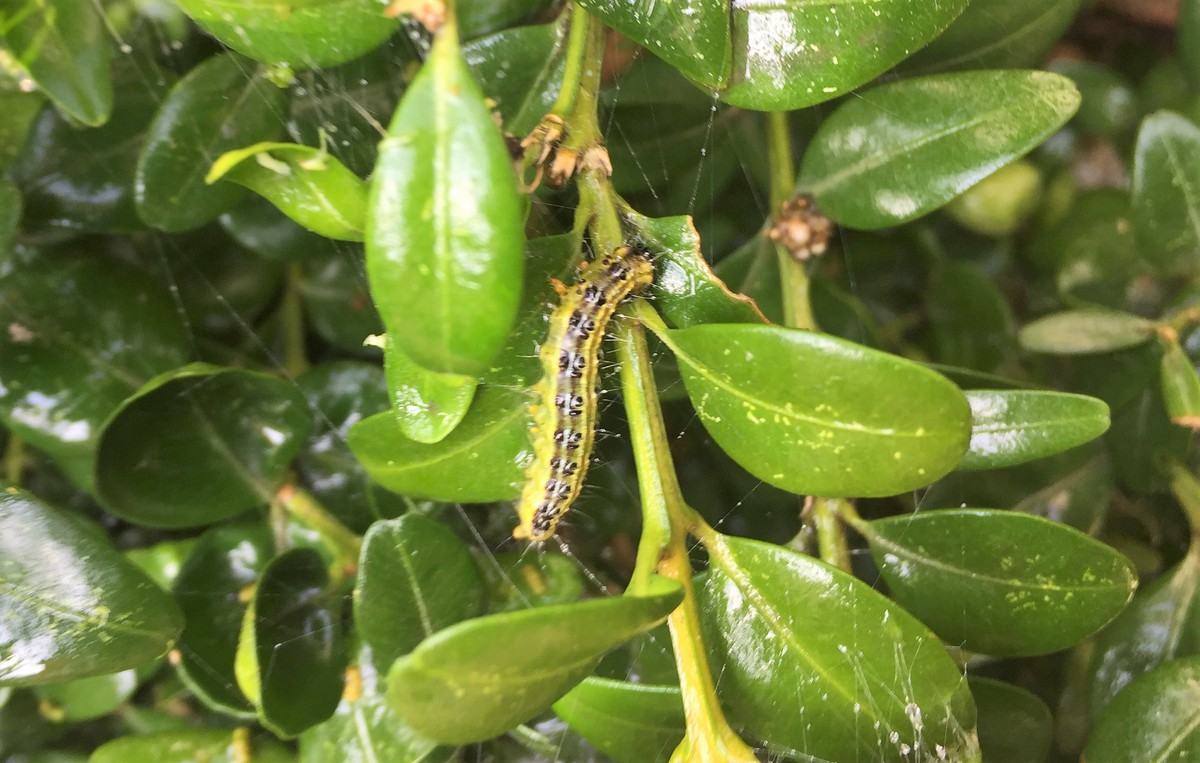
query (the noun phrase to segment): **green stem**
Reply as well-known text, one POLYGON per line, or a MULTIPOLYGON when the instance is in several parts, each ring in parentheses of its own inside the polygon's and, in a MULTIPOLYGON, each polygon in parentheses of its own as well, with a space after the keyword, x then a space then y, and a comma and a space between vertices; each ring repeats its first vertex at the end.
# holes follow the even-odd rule
MULTIPOLYGON (((668 619, 684 703, 687 733, 671 760, 711 763, 734 761, 749 763, 756 761, 753 751, 730 729, 721 709, 704 643, 687 544, 688 530, 704 521, 684 502, 674 470, 652 371, 652 364, 641 323, 625 320, 618 323, 617 340, 623 391, 643 505, 643 531, 629 593, 635 595, 646 590, 651 575, 657 573, 676 581, 684 588, 684 600, 668 619)), ((653 309, 638 301, 638 315, 653 313, 653 309)))
POLYGON ((21 483, 26 460, 25 451, 25 443, 21 438, 10 432, 8 436, 8 441, 4 456, 4 479, 10 485, 18 487, 21 483))
MULTIPOLYGON (((772 214, 777 215, 786 201, 793 196, 795 185, 795 171, 786 112, 770 112, 767 116, 768 140, 768 161, 771 169, 770 190, 772 214)), ((784 318, 786 326, 811 330, 817 330, 810 303, 808 274, 804 264, 800 262, 780 243, 774 245, 780 273, 784 318)))
POLYGON ((336 578, 352 573, 356 569, 362 545, 362 538, 347 528, 310 494, 301 488, 289 484, 282 487, 276 495, 276 501, 288 514, 297 518, 317 532, 333 549, 337 558, 334 572, 336 578))
POLYGON ((853 513, 853 507, 846 499, 814 497, 811 505, 813 522, 817 533, 820 559, 847 572, 851 572, 851 567, 849 549, 840 512, 847 510, 853 513))
POLYGON ((593 170, 585 170, 578 175, 577 183, 580 199, 578 213, 587 217, 592 243, 599 256, 607 255, 624 243, 624 233, 621 226, 619 213, 611 184, 607 178, 593 170))
MULTIPOLYGON (((570 110, 561 113, 568 127, 568 134, 563 146, 580 154, 591 147, 604 144, 598 117, 598 109, 606 36, 605 26, 594 19, 578 4, 573 8, 572 25, 572 38, 577 30, 583 41, 582 59, 576 71, 576 78, 571 84, 574 90, 574 101, 570 110)), ((564 90, 568 84, 564 78, 564 90)))
POLYGON ((550 113, 565 117, 576 110, 576 100, 579 95, 584 74, 588 67, 589 49, 593 24, 590 15, 577 3, 571 11, 570 29, 564 63, 564 71, 559 93, 550 113))
POLYGON ((281 308, 284 336, 284 369, 291 378, 296 378, 308 370, 309 365, 306 353, 305 332, 305 324, 301 292, 302 273, 300 263, 294 262, 288 265, 286 288, 281 308))

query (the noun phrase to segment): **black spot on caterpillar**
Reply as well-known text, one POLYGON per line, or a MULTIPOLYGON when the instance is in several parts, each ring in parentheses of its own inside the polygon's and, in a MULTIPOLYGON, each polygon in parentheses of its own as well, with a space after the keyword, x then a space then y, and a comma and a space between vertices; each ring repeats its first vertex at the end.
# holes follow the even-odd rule
POLYGON ((544 374, 537 387, 541 402, 536 406, 533 440, 535 458, 527 470, 525 486, 516 508, 521 522, 513 531, 514 538, 543 542, 553 536, 559 521, 580 493, 587 472, 596 428, 597 384, 600 351, 606 325, 622 301, 653 281, 654 269, 648 253, 623 246, 607 256, 587 266, 579 280, 569 288, 561 287, 562 303, 551 315, 549 333, 540 353, 544 374))

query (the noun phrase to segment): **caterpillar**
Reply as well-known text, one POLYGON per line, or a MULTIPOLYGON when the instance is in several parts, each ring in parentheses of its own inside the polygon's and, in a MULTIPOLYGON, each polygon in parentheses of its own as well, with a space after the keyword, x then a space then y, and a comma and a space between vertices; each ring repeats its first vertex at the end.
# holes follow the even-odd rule
POLYGON ((650 257, 645 251, 623 246, 585 268, 580 279, 570 287, 554 282, 563 302, 551 315, 549 334, 539 353, 545 375, 535 388, 540 396, 531 430, 534 459, 526 472, 526 481, 516 509, 521 523, 512 531, 515 538, 542 542, 552 537, 560 520, 581 491, 591 455, 595 431, 598 361, 607 323, 624 300, 653 281, 654 271, 650 257))

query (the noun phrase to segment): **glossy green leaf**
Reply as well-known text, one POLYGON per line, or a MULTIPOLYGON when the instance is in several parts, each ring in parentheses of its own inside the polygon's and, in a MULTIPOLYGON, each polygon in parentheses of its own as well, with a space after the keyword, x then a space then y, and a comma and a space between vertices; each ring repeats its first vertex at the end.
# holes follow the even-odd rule
POLYGON ((1040 250, 1037 255, 1045 261, 1055 261, 1057 265, 1055 281, 1064 302, 1115 310, 1125 310, 1136 305, 1132 298, 1139 293, 1138 284, 1154 276, 1154 270, 1138 245, 1134 231, 1128 193, 1115 189, 1099 189, 1084 193, 1070 208, 1061 225, 1034 243, 1040 250))
POLYGON ((743 295, 734 293, 714 274, 701 253, 699 235, 690 216, 651 219, 632 212, 629 216, 630 224, 637 232, 641 243, 653 254, 656 273, 655 283, 651 291, 656 309, 675 327, 684 328, 702 323, 766 323, 765 318, 751 299, 743 295))
POLYGON ((87 125, 97 126, 107 121, 113 110, 113 88, 110 64, 112 53, 100 8, 87 0, 8 0, 0 10, 0 30, 5 44, 16 60, 63 113, 87 125))
POLYGON ((251 58, 266 64, 286 64, 296 69, 330 66, 354 59, 379 45, 399 28, 399 20, 386 14, 387 6, 374 0, 314 0, 282 6, 273 0, 241 0, 234 4, 221 0, 179 0, 179 6, 197 23, 224 44, 251 58))
POLYGON ((1011 310, 995 283, 977 267, 966 262, 944 261, 933 268, 927 292, 927 306, 937 360, 948 365, 960 366, 985 372, 992 371, 1011 355, 1014 348, 1015 324, 1011 310))
POLYGON ((361 248, 355 246, 348 250, 333 251, 305 260, 298 287, 304 303, 306 317, 317 334, 340 349, 362 356, 378 357, 379 349, 365 345, 367 337, 382 333, 383 325, 370 297, 361 248))
POLYGON ((975 232, 996 237, 1010 235, 1037 212, 1043 196, 1041 171, 1029 160, 1018 160, 1001 168, 967 190, 948 204, 944 211, 965 227, 975 232))
POLYGON ((1110 434, 1106 439, 1121 486, 1139 493, 1153 492, 1165 488, 1169 473, 1165 467, 1169 461, 1185 459, 1190 448, 1192 430, 1173 424, 1166 409, 1160 385, 1152 385, 1141 391, 1132 402, 1114 414, 1110 434))
POLYGON ((286 92, 267 81, 264 71, 234 54, 216 55, 193 69, 169 92, 150 126, 136 169, 135 190, 138 215, 148 224, 167 231, 189 230, 214 219, 237 202, 246 191, 234 184, 207 185, 204 180, 215 157, 252 144, 277 138, 284 128, 280 116, 286 112, 286 92))
POLYGON ((259 721, 279 737, 290 738, 330 717, 339 703, 343 688, 343 672, 348 658, 341 623, 341 599, 331 592, 325 562, 315 550, 297 547, 271 560, 263 571, 244 622, 239 647, 237 674, 239 686, 247 690, 245 671, 252 672, 257 695, 249 697, 257 706, 259 721))
POLYGON ((354 617, 358 635, 371 650, 374 662, 385 670, 397 659, 415 649, 422 640, 456 623, 481 614, 483 607, 483 585, 472 556, 465 544, 443 525, 424 516, 410 514, 398 519, 374 524, 365 537, 354 594, 354 617))
POLYGON ((497 387, 485 387, 479 393, 461 424, 446 438, 433 445, 421 444, 404 437, 392 411, 371 416, 353 427, 347 435, 350 447, 372 477, 387 488, 401 494, 452 502, 477 503, 511 499, 519 493, 525 466, 532 457, 528 437, 529 416, 526 407, 529 399, 524 393, 497 387))
POLYGON ((365 418, 388 408, 386 385, 382 370, 375 365, 350 361, 334 361, 316 366, 297 379, 297 384, 307 399, 314 422, 314 430, 293 463, 300 482, 317 501, 343 524, 356 533, 364 533, 374 520, 398 516, 407 507, 402 499, 374 483, 350 450, 345 438, 350 429, 365 418))
POLYGON ((1062 523, 1095 537, 1103 526, 1115 487, 1114 469, 1109 459, 1102 453, 1088 461, 1082 466, 1070 472, 1038 491, 1029 495, 1014 506, 1014 510, 1045 517, 1053 521, 1062 523))
POLYGON ((718 657, 713 672, 720 677, 720 691, 731 720, 756 737, 829 761, 934 759, 940 746, 949 761, 978 761, 974 707, 965 681, 934 635, 902 609, 855 578, 814 559, 779 546, 720 535, 708 547, 711 567, 699 598, 707 641, 718 657))
POLYGON ((656 578, 651 595, 606 597, 574 604, 543 607, 470 620, 435 634, 394 664, 388 676, 388 696, 395 710, 417 731, 444 743, 464 744, 493 737, 543 711, 589 674, 604 653, 661 623, 682 599, 682 589, 672 581, 656 578))
POLYGON ((1170 419, 1176 424, 1194 429, 1200 426, 1200 380, 1195 367, 1177 341, 1165 342, 1160 375, 1163 399, 1170 419))
POLYGON ((111 512, 131 521, 155 527, 192 527, 212 523, 268 503, 311 429, 308 407, 294 384, 268 375, 235 368, 193 364, 155 378, 124 403, 106 424, 97 448, 96 479, 97 494, 111 512))
POLYGON ((1160 111, 1146 118, 1138 134, 1133 171, 1133 219, 1137 235, 1148 258, 1160 269, 1172 275, 1193 275, 1200 271, 1200 127, 1174 112, 1160 111))
POLYGON ((991 679, 971 675, 969 684, 978 712, 978 728, 980 748, 987 763, 1044 763, 1049 755, 1052 742, 1053 720, 1050 710, 1037 696, 1014 685, 991 679))
POLYGON ((54 109, 44 108, 32 123, 27 143, 14 161, 12 175, 25 197, 24 227, 31 229, 117 231, 142 230, 144 225, 137 215, 134 203, 134 176, 141 142, 158 106, 174 77, 166 71, 123 62, 115 68, 116 104, 112 118, 99 128, 83 129, 54 109))
MULTIPOLYGON (((855 228, 876 229, 909 221, 938 208, 1009 162, 1028 152, 1065 123, 1079 105, 1079 94, 1068 79, 1045 71, 977 71, 927 76, 879 86, 842 105, 822 124, 805 155, 799 184, 815 196, 823 212, 839 223, 855 228)), ((863 7, 865 13, 878 13, 877 4, 863 7)))
POLYGON ((484 94, 495 103, 495 107, 503 117, 505 129, 513 135, 524 136, 531 132, 553 107, 563 75, 568 26, 561 24, 544 24, 509 29, 479 38, 463 45, 462 54, 484 94))
POLYGON ((176 308, 167 292, 127 266, 101 257, 71 257, 59 251, 52 256, 38 253, 12 257, 0 266, 0 321, 7 329, 0 333, 0 419, 8 429, 49 454, 77 485, 91 486, 93 461, 102 426, 113 411, 151 377, 187 362, 190 342, 176 308))
POLYGON ((165 652, 182 627, 180 611, 164 591, 111 547, 61 511, 14 487, 0 491, 0 684, 15 686, 54 683, 117 672, 147 663, 165 652))
POLYGON ((762 110, 794 110, 833 99, 875 78, 933 39, 949 25, 967 5, 968 0, 949 0, 933 3, 922 0, 883 0, 871 3, 815 4, 806 0, 784 0, 773 2, 742 2, 733 4, 732 23, 733 65, 730 85, 721 95, 731 105, 762 110))
POLYGON ((1157 761, 1185 761, 1200 758, 1200 656, 1167 663, 1134 680, 1117 696, 1101 716, 1089 738, 1085 756, 1088 763, 1117 763, 1134 760, 1157 761))
POLYGON ((1038 65, 1084 5, 1086 0, 1009 0, 1001 3, 976 0, 970 3, 958 18, 940 36, 899 66, 904 71, 922 71, 952 69, 1013 68, 1038 65))
POLYGON ((290 143, 264 142, 245 148, 227 152, 215 161, 205 179, 211 185, 223 179, 245 187, 267 198, 294 220, 315 233, 338 240, 361 241, 366 215, 367 185, 339 161, 322 149, 290 143))
POLYGON ((1109 427, 1109 408, 1102 400, 1081 395, 1044 391, 1010 390, 973 390, 965 393, 972 410, 972 431, 970 447, 957 468, 967 470, 976 470, 1008 467, 1056 454, 1099 437, 1109 427))
POLYGON ((300 735, 300 763, 430 763, 445 760, 446 749, 412 731, 396 716, 383 695, 365 695, 353 702, 342 702, 332 718, 300 735))
MULTIPOLYGON (((285 215, 266 199, 251 194, 232 209, 220 216, 219 221, 222 228, 242 246, 267 260, 282 262, 301 260, 329 260, 360 248, 333 241, 308 231, 285 215)), ((363 269, 360 263, 358 271, 363 269)), ((365 274, 361 279, 365 283, 365 274)))
POLYGON ((554 711, 573 729, 616 763, 646 763, 654 761, 667 761, 684 736, 686 728, 681 690, 676 686, 649 685, 602 678, 593 676, 586 679, 554 704, 554 711))
POLYGON ((420 443, 431 444, 439 442, 452 432, 467 413, 475 394, 477 385, 475 377, 427 370, 413 362, 389 335, 384 338, 384 356, 389 396, 401 432, 408 438, 420 443))
POLYGON ((579 565, 567 555, 543 550, 535 557, 524 550, 494 554, 495 564, 482 565, 481 570, 489 587, 491 612, 512 611, 578 601, 584 592, 584 585, 579 565))
POLYGON ((462 0, 458 5, 458 21, 461 36, 465 39, 473 38, 527 21, 532 17, 544 16, 547 9, 553 7, 557 0, 462 0))
POLYGON ((721 0, 674 0, 668 4, 652 0, 581 0, 580 5, 622 34, 643 46, 706 89, 713 90, 727 83, 731 64, 729 4, 721 0))
POLYGON ((239 630, 246 607, 241 593, 254 583, 273 554, 272 538, 266 528, 231 526, 215 528, 202 536, 186 561, 174 585, 174 595, 184 614, 185 626, 179 641, 179 658, 175 664, 184 683, 207 705, 234 717, 253 717, 254 710, 235 686, 234 665, 239 630))
POLYGON ((165 590, 170 591, 183 566, 184 562, 197 542, 193 537, 179 540, 166 540, 149 546, 127 550, 124 554, 127 559, 144 572, 157 584, 165 590))
POLYGON ((872 554, 895 599, 951 644, 958 644, 972 651, 998 655, 1044 654, 1064 649, 1087 638, 1115 618, 1128 603, 1138 582, 1132 564, 1115 550, 1071 528, 1032 515, 983 509, 926 511, 872 521, 863 526, 872 554), (969 550, 963 543, 963 538, 972 539, 969 550))
POLYGON ((122 672, 79 679, 71 682, 38 687, 36 693, 41 700, 42 712, 61 722, 73 722, 98 718, 109 714, 132 696, 138 685, 137 672, 131 669, 122 672))
POLYGON ((722 449, 755 476, 775 486, 796 493, 829 496, 879 496, 900 493, 932 482, 951 470, 966 450, 970 428, 969 407, 958 389, 942 376, 903 359, 821 334, 772 326, 710 324, 668 332, 662 337, 677 358, 687 391, 704 426, 722 449))
POLYGON ((452 33, 442 34, 394 114, 372 179, 367 226, 367 268, 375 303, 393 340, 414 362, 430 370, 476 376, 486 369, 503 346, 516 316, 523 273, 523 201, 518 193, 507 148, 464 61, 452 33))
POLYGON ((248 759, 256 763, 292 763, 293 757, 276 742, 267 738, 249 741, 249 746, 240 738, 242 732, 223 729, 190 729, 137 736, 126 736, 108 742, 97 749, 89 759, 89 763, 130 763, 134 761, 154 761, 158 763, 243 763, 248 759))
POLYGON ((1060 355, 1091 354, 1107 352, 1136 346, 1148 341, 1155 333, 1156 324, 1150 320, 1131 314, 1094 310, 1074 310, 1051 314, 1029 323, 1020 330, 1018 337, 1021 346, 1029 351, 1060 355))

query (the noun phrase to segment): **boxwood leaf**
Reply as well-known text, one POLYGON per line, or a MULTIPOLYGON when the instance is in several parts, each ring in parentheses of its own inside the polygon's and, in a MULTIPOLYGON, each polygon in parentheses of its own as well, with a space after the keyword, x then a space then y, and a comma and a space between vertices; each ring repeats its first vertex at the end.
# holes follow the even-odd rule
POLYGON ((421 736, 405 725, 390 707, 383 694, 368 694, 352 702, 343 701, 332 718, 301 734, 300 741, 300 763, 432 763, 448 760, 448 750, 421 736))
POLYGON ((235 686, 234 664, 239 630, 246 608, 240 594, 254 583, 273 554, 272 537, 264 527, 227 526, 212 529, 201 537, 185 562, 172 590, 184 614, 185 626, 179 641, 179 658, 173 661, 184 683, 207 705, 222 713, 244 718, 254 718, 254 709, 235 686))
POLYGON ((246 747, 248 737, 238 730, 214 729, 186 729, 135 736, 125 736, 108 742, 98 748, 89 759, 89 763, 128 763, 132 761, 154 761, 158 763, 241 763, 249 758, 256 763, 292 763, 294 757, 275 741, 267 739, 255 740, 246 747))
POLYGON ((212 523, 268 503, 312 427, 306 402, 292 383, 261 373, 196 363, 156 377, 125 402, 106 424, 97 447, 96 480, 97 494, 111 512, 132 522, 157 527, 192 527, 212 523))
POLYGON ((1200 270, 1200 128, 1184 117, 1172 112, 1159 111, 1144 119, 1138 135, 1134 158, 1132 202, 1134 226, 1145 255, 1162 270, 1173 275, 1193 275, 1200 270))
POLYGON ((431 444, 439 442, 452 432, 468 412, 476 391, 476 377, 428 370, 416 364, 389 335, 384 340, 384 357, 389 398, 402 433, 408 438, 420 443, 431 444))
POLYGON ((237 674, 238 683, 256 705, 260 722, 279 737, 290 738, 330 717, 340 701, 347 655, 341 622, 341 598, 331 592, 326 563, 317 551, 310 548, 295 548, 271 560, 263 571, 250 606, 247 610, 239 643, 237 674))
POLYGON ((1021 346, 1030 351, 1064 355, 1100 353, 1137 346, 1146 342, 1154 336, 1156 325, 1153 321, 1131 314, 1097 310, 1072 310, 1052 314, 1029 323, 1020 330, 1018 337, 1021 346))
POLYGON ((967 684, 934 635, 907 613, 854 577, 812 558, 772 544, 720 535, 708 548, 711 566, 699 598, 707 640, 718 657, 714 667, 731 720, 755 736, 825 761, 886 760, 923 759, 935 759, 939 746, 950 761, 978 761, 974 708, 967 684))
POLYGON ((309 230, 332 239, 361 241, 365 221, 367 194, 367 185, 339 161, 322 149, 290 143, 265 142, 227 152, 214 162, 205 179, 208 185, 224 179, 250 189, 270 200, 291 218, 309 230))
POLYGON ((1160 378, 1163 398, 1170 420, 1176 424, 1194 429, 1200 427, 1200 378, 1193 363, 1177 341, 1164 342, 1164 349, 1161 363, 1160 378))
POLYGON ((1200 656, 1167 663, 1135 679, 1117 696, 1101 716, 1089 738, 1084 757, 1089 763, 1118 763, 1122 761, 1141 760, 1149 761, 1190 760, 1200 757, 1200 656))
POLYGON ((861 528, 894 599, 932 628, 945 642, 992 655, 1027 655, 1052 653, 1080 642, 1113 620, 1129 602, 1138 581, 1132 564, 1117 551, 1069 527, 1030 514, 979 509, 954 509, 922 512, 872 521, 861 528), (963 547, 963 538, 972 538, 969 551, 963 547))
POLYGON ((108 544, 57 509, 16 488, 7 487, 0 495, 0 685, 26 685, 56 683, 117 672, 142 665, 165 653, 182 628, 181 613, 169 595, 108 544))
POLYGON ((1052 745, 1053 717, 1043 701, 1030 692, 1008 683, 972 675, 968 683, 978 711, 978 728, 980 747, 986 761, 990 763, 1045 763, 1052 745))
POLYGON ((833 99, 873 79, 937 36, 966 8, 968 0, 946 0, 934 3, 923 0, 881 0, 871 3, 815 4, 806 0, 782 0, 775 2, 741 2, 733 4, 732 25, 733 65, 730 86, 721 94, 724 100, 736 106, 761 110, 794 110, 833 99))
POLYGON ((586 679, 553 705, 555 712, 576 732, 608 757, 619 763, 641 763, 655 761, 667 761, 684 737, 686 730, 682 693, 678 686, 649 685, 592 676, 586 679))
POLYGON ((369 357, 377 357, 378 349, 364 344, 364 340, 383 331, 382 322, 371 300, 361 248, 356 245, 342 245, 350 247, 304 261, 299 289, 304 301, 305 314, 316 333, 340 349, 369 357))
POLYGON ((650 595, 605 597, 572 604, 535 608, 469 620, 437 633, 394 664, 388 676, 388 697, 399 715, 417 731, 440 742, 459 744, 476 742, 498 735, 549 707, 591 672, 604 654, 622 643, 660 624, 682 599, 682 588, 671 580, 657 579, 650 595))
POLYGON ((246 192, 235 184, 207 185, 204 181, 214 157, 248 145, 277 138, 283 131, 281 115, 286 113, 287 92, 266 81, 263 69, 234 54, 224 54, 212 57, 194 68, 171 89, 151 124, 139 158, 135 180, 136 211, 147 224, 168 231, 189 230, 210 221, 232 206, 246 192))
POLYGON ((506 131, 515 135, 527 135, 553 107, 564 71, 567 26, 563 24, 542 24, 508 29, 473 40, 463 45, 463 56, 485 95, 492 100, 503 118, 506 131))
POLYGON ((43 714, 52 717, 58 722, 75 722, 103 717, 111 713, 132 696, 138 686, 137 671, 131 669, 116 673, 79 679, 69 682, 38 687, 35 691, 40 700, 43 714))
POLYGON ((946 260, 936 265, 932 270, 927 291, 927 307, 937 359, 946 365, 966 367, 985 372, 992 371, 1010 355, 1014 345, 1015 326, 1011 308, 993 281, 976 266, 965 262, 946 260))
POLYGON ((969 437, 969 407, 958 388, 936 373, 904 359, 818 333, 752 324, 708 324, 664 333, 663 338, 677 357, 685 385, 701 421, 720 447, 754 475, 775 486, 797 493, 830 496, 879 496, 900 493, 932 482, 950 471, 965 451, 969 437))
POLYGON ((107 121, 113 110, 113 86, 111 78, 111 48, 99 7, 86 0, 27 0, 23 2, 7 2, 0 12, 0 32, 8 49, 16 60, 63 113, 87 125, 97 126, 107 121))
MULTIPOLYGON (((840 224, 855 228, 877 229, 909 221, 938 208, 998 169, 1034 148, 1066 122, 1079 106, 1080 96, 1068 78, 1042 71, 1001 70, 940 74, 878 86, 843 104, 823 122, 805 154, 799 184, 815 196, 823 212, 840 224)), ((863 7, 863 13, 879 13, 878 4, 863 7)), ((884 14, 882 21, 891 24, 895 21, 884 14)))
POLYGON ((580 5, 622 34, 640 44, 708 90, 718 89, 728 81, 731 61, 729 3, 722 0, 686 0, 682 2, 660 3, 654 0, 580 0, 580 5))
POLYGON ((387 488, 401 494, 452 502, 477 503, 511 499, 519 493, 524 468, 532 457, 528 437, 529 414, 525 408, 529 398, 522 392, 496 387, 483 387, 462 422, 447 438, 433 445, 417 443, 402 434, 394 412, 389 411, 371 416, 351 428, 348 435, 350 447, 372 477, 387 488))
POLYGON ((965 393, 971 408, 973 424, 970 445, 958 468, 965 470, 1002 468, 1035 460, 1064 451, 1099 437, 1109 426, 1109 408, 1103 401, 1088 396, 1046 391, 1020 390, 972 390, 965 393))
POLYGON ((9 258, 0 267, 0 323, 7 329, 0 333, 0 418, 6 428, 52 456, 74 482, 89 489, 93 482, 93 460, 102 425, 119 405, 149 379, 187 361, 190 350, 189 336, 168 293, 128 266, 100 257, 72 257, 56 251, 54 256, 34 252, 9 258))
POLYGON ((462 57, 452 28, 436 40, 428 59, 402 99, 382 143, 371 187, 366 237, 368 275, 375 303, 393 340, 417 364, 434 371, 479 376, 501 350, 517 314, 522 281, 524 201, 518 193, 507 147, 462 57))
POLYGON ((482 614, 484 598, 483 582, 468 548, 445 526, 424 516, 409 513, 399 519, 375 523, 365 536, 354 593, 354 619, 359 637, 370 647, 375 663, 386 670, 398 658, 412 651, 424 639, 458 622, 482 614))
POLYGON ((399 28, 399 19, 387 15, 385 5, 374 0, 314 0, 282 6, 273 0, 243 0, 233 4, 220 0, 180 0, 179 5, 192 19, 221 42, 249 57, 266 64, 286 64, 296 69, 330 66, 355 59, 382 43, 399 28))

